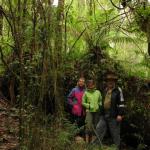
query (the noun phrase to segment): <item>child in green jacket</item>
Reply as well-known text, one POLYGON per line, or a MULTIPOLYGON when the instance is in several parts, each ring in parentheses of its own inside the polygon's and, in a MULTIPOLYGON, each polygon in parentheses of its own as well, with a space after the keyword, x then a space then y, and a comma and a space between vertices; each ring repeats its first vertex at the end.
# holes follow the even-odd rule
POLYGON ((102 104, 102 99, 101 92, 95 88, 95 84, 94 80, 88 80, 87 84, 87 88, 82 98, 82 104, 83 106, 86 110, 85 129, 86 127, 85 136, 86 143, 87 141, 88 143, 92 141, 92 136, 95 128, 98 122, 99 118, 99 111, 100 111, 99 109, 102 104))

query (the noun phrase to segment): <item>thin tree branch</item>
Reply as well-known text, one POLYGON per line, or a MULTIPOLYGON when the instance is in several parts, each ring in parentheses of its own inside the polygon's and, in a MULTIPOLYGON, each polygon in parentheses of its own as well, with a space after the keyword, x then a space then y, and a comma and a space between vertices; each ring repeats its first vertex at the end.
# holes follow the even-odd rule
POLYGON ((106 10, 101 4, 99 1, 100 0, 96 0, 101 8, 104 10, 106 18, 106 23, 108 19, 108 16, 106 10))
POLYGON ((6 61, 5 61, 3 52, 1 46, 0 47, 0 51, 1 59, 3 63, 12 74, 17 78, 19 78, 19 77, 16 73, 12 71, 6 61))
POLYGON ((13 27, 9 19, 8 18, 8 17, 4 11, 1 5, 0 7, 0 11, 3 15, 8 23, 11 29, 11 30, 13 34, 13 27))
POLYGON ((125 9, 121 7, 119 7, 113 2, 113 0, 110 0, 111 4, 116 8, 120 10, 125 9))
POLYGON ((70 50, 71 51, 75 46, 78 41, 86 30, 86 27, 80 34, 72 46, 70 50))
POLYGON ((66 10, 65 23, 65 54, 67 50, 67 19, 70 8, 73 2, 73 0, 72 0, 69 6, 68 7, 67 12, 66 10))
POLYGON ((133 42, 138 49, 140 50, 141 54, 145 54, 139 46, 135 40, 128 35, 128 34, 121 30, 122 33, 128 37, 130 37, 133 42))

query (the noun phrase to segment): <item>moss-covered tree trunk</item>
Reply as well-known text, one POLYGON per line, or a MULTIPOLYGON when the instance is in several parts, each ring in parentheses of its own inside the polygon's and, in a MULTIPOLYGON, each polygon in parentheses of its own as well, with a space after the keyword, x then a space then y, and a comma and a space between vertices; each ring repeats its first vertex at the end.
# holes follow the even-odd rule
POLYGON ((61 76, 60 72, 62 68, 61 69, 63 62, 63 58, 64 54, 62 54, 66 51, 64 51, 63 42, 63 29, 64 13, 64 0, 59 0, 58 4, 57 13, 57 18, 55 28, 55 35, 56 33, 55 40, 54 54, 55 59, 54 59, 55 61, 53 62, 55 62, 53 67, 54 71, 54 89, 55 99, 55 103, 56 113, 57 111, 58 115, 61 115, 63 111, 63 104, 64 104, 61 98, 63 93, 61 92, 63 92, 61 82, 61 76))

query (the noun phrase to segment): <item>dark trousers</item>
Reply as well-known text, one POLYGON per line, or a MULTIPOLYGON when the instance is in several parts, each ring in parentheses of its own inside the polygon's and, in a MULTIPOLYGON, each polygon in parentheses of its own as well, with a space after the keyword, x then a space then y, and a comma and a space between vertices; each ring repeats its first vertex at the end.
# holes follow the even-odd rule
POLYGON ((77 134, 76 132, 76 135, 83 136, 84 136, 85 132, 85 116, 78 116, 71 114, 70 113, 69 118, 69 119, 72 124, 76 124, 75 125, 79 130, 77 134))
POLYGON ((116 118, 106 117, 102 116, 99 121, 96 127, 97 138, 91 143, 94 143, 101 144, 102 141, 105 135, 107 130, 109 129, 111 135, 114 143, 117 147, 119 150, 120 144, 120 124, 121 123, 117 122, 116 118))
POLYGON ((76 123, 76 124, 78 127, 79 128, 85 125, 85 116, 80 116, 72 115, 73 119, 73 122, 76 123))

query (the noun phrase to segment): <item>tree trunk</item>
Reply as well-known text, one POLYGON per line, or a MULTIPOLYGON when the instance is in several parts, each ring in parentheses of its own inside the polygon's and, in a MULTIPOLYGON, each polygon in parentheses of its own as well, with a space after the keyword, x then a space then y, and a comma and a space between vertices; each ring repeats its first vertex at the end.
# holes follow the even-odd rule
POLYGON ((56 112, 60 113, 57 115, 60 115, 62 111, 63 107, 63 103, 60 98, 61 92, 60 88, 61 86, 59 81, 61 77, 60 76, 59 72, 61 68, 61 64, 63 64, 63 37, 62 39, 63 33, 62 35, 63 31, 63 27, 64 15, 64 0, 59 0, 58 4, 57 13, 57 21, 55 31, 56 36, 55 43, 55 55, 54 55, 56 59, 55 65, 53 69, 55 70, 54 81, 54 90, 55 100, 55 104, 56 112))
POLYGON ((1 11, 2 9, 0 5, 0 35, 2 35, 3 25, 3 15, 1 11))
POLYGON ((150 57, 150 42, 148 42, 148 53, 150 57))

